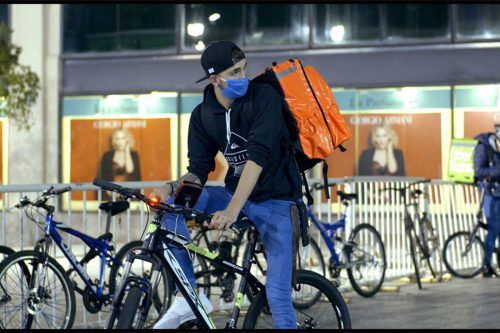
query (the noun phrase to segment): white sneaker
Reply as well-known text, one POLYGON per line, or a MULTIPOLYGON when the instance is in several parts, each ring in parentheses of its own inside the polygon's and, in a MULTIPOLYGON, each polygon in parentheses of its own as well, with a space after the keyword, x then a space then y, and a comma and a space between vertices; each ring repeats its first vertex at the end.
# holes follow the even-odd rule
MULTIPOLYGON (((165 314, 153 327, 153 329, 175 329, 185 322, 191 320, 196 319, 196 317, 185 298, 177 296, 172 304, 165 314)), ((201 293, 200 292, 199 297, 205 310, 209 313, 212 311, 213 307, 210 301, 205 294, 201 293)))

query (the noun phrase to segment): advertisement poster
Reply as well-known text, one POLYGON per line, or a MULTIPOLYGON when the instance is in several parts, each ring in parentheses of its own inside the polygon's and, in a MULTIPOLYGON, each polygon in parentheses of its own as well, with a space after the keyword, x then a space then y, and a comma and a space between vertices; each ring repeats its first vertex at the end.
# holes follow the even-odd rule
POLYGON ((352 132, 352 138, 345 144, 346 152, 336 152, 328 159, 329 171, 329 177, 335 178, 349 176, 398 176, 421 177, 436 179, 441 177, 441 113, 412 114, 396 113, 395 114, 343 115, 352 132))
POLYGON ((494 132, 494 125, 500 122, 500 85, 472 85, 470 86, 456 86, 454 96, 454 137, 459 138, 467 138, 472 139, 479 134, 489 132, 494 132))
MULTIPOLYGON (((85 183, 92 182, 95 177, 114 182, 169 180, 173 178, 173 158, 171 141, 172 123, 171 119, 167 118, 105 118, 101 119, 74 119, 68 120, 68 124, 70 136, 69 157, 69 164, 64 167, 70 169, 67 182, 78 183, 85 183)), ((96 193, 89 192, 86 200, 97 200, 96 193)), ((73 200, 81 200, 81 193, 75 192, 72 197, 73 200)))
POLYGON ((448 175, 448 179, 454 181, 469 183, 474 183, 474 166, 473 159, 474 151, 477 141, 468 139, 453 139, 451 145, 449 163, 448 175))
POLYGON ((494 126, 496 123, 500 123, 500 107, 498 110, 480 111, 464 111, 464 137, 469 138, 473 138, 478 135, 482 133, 489 132, 494 132, 494 126))

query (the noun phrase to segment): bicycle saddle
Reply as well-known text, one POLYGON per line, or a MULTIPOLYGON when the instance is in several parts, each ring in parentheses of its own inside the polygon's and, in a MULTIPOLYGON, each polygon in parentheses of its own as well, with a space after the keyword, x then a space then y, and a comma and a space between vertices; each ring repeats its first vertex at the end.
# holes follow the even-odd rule
POLYGON ((125 201, 117 201, 115 202, 107 202, 101 203, 98 208, 114 216, 125 211, 129 208, 129 202, 125 201))
POLYGON ((357 194, 353 193, 346 193, 342 191, 337 191, 337 195, 340 196, 342 200, 349 200, 353 199, 357 200, 358 196, 357 194))

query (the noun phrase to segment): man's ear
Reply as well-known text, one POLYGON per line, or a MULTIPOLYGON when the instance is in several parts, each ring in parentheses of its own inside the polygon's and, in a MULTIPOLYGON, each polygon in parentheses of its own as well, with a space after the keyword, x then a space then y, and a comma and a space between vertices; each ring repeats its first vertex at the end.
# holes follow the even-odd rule
POLYGON ((218 84, 217 76, 215 75, 211 75, 208 79, 210 83, 216 87, 220 84, 218 84))

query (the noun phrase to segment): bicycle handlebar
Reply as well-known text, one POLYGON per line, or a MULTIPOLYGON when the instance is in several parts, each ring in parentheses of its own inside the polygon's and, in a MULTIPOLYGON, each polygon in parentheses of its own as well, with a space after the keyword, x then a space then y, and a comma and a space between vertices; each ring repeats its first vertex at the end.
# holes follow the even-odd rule
POLYGON ((43 192, 40 198, 34 202, 30 201, 31 200, 26 197, 22 198, 19 203, 14 206, 16 208, 21 208, 30 205, 32 205, 36 207, 40 207, 49 210, 53 206, 48 206, 45 204, 50 197, 52 196, 59 195, 61 194, 72 190, 72 186, 67 186, 62 188, 56 189, 52 186, 50 188, 43 192))
POLYGON ((110 182, 95 178, 92 184, 102 189, 118 193, 127 198, 133 199, 137 199, 143 202, 147 205, 157 210, 170 213, 182 214, 187 219, 194 219, 197 223, 210 222, 212 215, 194 209, 161 202, 148 197, 137 190, 129 188, 110 182))
POLYGON ((403 192, 407 189, 408 189, 412 186, 419 184, 426 183, 428 183, 432 180, 428 179, 424 179, 419 181, 413 182, 405 186, 401 187, 388 187, 381 189, 379 189, 379 192, 387 191, 388 190, 398 191, 399 192, 403 195, 403 192))
MULTIPOLYGON (((316 183, 311 186, 311 192, 318 190, 320 190, 324 189, 324 184, 320 183, 316 183)), ((329 182, 328 187, 333 187, 337 185, 336 183, 330 183, 329 182)))

